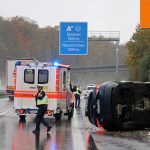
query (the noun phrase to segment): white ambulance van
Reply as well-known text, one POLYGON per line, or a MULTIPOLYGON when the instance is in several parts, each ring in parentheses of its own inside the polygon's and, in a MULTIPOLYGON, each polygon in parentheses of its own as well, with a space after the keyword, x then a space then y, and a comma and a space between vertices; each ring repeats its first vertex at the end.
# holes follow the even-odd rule
POLYGON ((48 108, 47 113, 50 117, 52 115, 56 116, 58 115, 54 115, 58 106, 60 107, 63 114, 68 116, 69 120, 73 116, 74 108, 74 98, 73 94, 70 90, 70 70, 71 70, 70 66, 56 63, 53 64, 45 62, 37 62, 37 61, 30 63, 25 63, 21 61, 17 61, 15 66, 14 77, 14 108, 16 112, 20 117, 20 119, 25 119, 26 115, 36 113, 38 108, 36 106, 36 102, 34 96, 37 92, 37 85, 39 85, 43 86, 43 89, 46 93, 48 97, 48 108))

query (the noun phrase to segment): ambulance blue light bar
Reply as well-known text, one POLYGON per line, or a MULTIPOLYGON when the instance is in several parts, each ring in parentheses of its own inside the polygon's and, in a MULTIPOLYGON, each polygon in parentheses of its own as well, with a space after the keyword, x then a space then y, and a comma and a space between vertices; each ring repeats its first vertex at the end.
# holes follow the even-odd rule
POLYGON ((57 62, 54 62, 53 65, 57 67, 58 66, 59 66, 61 65, 57 62))
POLYGON ((70 68, 70 65, 64 65, 57 62, 52 63, 52 66, 57 67, 70 68))

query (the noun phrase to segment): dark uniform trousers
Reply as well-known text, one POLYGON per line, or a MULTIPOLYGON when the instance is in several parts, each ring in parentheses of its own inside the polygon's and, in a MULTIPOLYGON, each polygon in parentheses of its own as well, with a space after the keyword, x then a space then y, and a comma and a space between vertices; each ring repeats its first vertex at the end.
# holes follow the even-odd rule
POLYGON ((45 119, 44 120, 44 115, 47 110, 47 105, 38 105, 38 109, 39 108, 37 113, 36 120, 36 131, 39 131, 40 129, 40 125, 42 122, 44 126, 49 127, 49 126, 45 119))
POLYGON ((78 108, 80 107, 80 95, 76 94, 75 95, 75 108, 79 107, 78 108))

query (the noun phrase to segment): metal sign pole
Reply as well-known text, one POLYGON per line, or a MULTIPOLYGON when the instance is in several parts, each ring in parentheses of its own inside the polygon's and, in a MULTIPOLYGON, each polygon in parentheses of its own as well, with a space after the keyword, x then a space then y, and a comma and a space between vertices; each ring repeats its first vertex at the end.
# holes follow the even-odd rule
POLYGON ((116 41, 116 81, 119 81, 119 41, 116 41))
POLYGON ((73 65, 76 66, 75 58, 75 54, 73 57, 73 65))

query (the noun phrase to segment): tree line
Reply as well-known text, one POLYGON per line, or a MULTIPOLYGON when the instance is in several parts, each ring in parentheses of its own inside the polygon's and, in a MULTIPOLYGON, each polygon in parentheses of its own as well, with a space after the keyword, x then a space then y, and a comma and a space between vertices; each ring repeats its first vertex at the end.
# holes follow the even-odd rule
MULTIPOLYGON (((21 17, 15 16, 17 17, 7 18, 0 17, 0 75, 3 80, 5 80, 6 58, 10 57, 13 58, 34 58, 40 61, 53 61, 55 60, 61 63, 68 64, 69 64, 73 67, 87 66, 110 65, 114 64, 115 65, 116 60, 115 62, 116 57, 115 52, 116 47, 115 43, 110 42, 96 41, 89 41, 88 44, 88 51, 89 51, 88 55, 84 56, 60 56, 59 53, 59 26, 55 26, 53 27, 49 26, 42 28, 39 27, 36 21, 30 19, 26 17, 21 17)), ((119 46, 120 52, 120 64, 124 64, 127 51, 124 45, 119 46)))
POLYGON ((127 50, 128 48, 128 53, 126 59, 126 64, 127 64, 130 75, 130 80, 147 81, 149 81, 150 79, 150 29, 140 29, 140 28, 139 24, 136 28, 136 30, 129 42, 126 44, 127 50))

